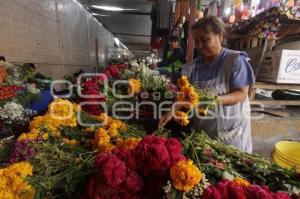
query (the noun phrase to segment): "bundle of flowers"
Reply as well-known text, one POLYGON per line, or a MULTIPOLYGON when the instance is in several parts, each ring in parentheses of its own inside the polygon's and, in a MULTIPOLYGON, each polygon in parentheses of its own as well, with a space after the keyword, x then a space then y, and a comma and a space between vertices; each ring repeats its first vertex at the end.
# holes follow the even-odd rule
POLYGON ((87 96, 89 97, 84 97, 79 100, 82 102, 89 103, 91 103, 83 106, 82 105, 82 109, 88 113, 92 115, 99 115, 102 111, 103 113, 102 107, 98 104, 91 104, 94 103, 98 103, 105 102, 106 99, 105 96, 101 95, 101 89, 103 85, 103 81, 105 80, 103 76, 99 76, 86 80, 82 85, 82 91, 81 91, 83 95, 87 96))
POLYGON ((30 199, 34 198, 35 193, 31 185, 28 184, 25 180, 25 178, 32 175, 32 171, 33 169, 29 162, 21 162, 20 163, 16 163, 11 165, 8 167, 1 169, 0 170, 0 198, 7 199, 5 198, 24 199, 30 199))
POLYGON ((38 138, 37 140, 25 139, 20 141, 16 141, 12 147, 10 151, 9 157, 9 161, 7 161, 11 164, 19 162, 26 161, 37 154, 37 149, 29 145, 32 143, 40 142, 44 139, 42 138, 38 138))
POLYGON ((25 87, 14 85, 10 85, 6 86, 0 86, 0 101, 9 99, 17 96, 17 91, 25 89, 23 88, 25 87))
POLYGON ((121 77, 122 72, 127 68, 129 67, 125 64, 111 64, 113 65, 109 65, 103 72, 105 74, 110 78, 115 79, 120 79, 121 77))
POLYGON ((208 177, 209 182, 213 184, 222 180, 223 178, 232 179, 239 177, 247 179, 250 183, 269 187, 271 191, 275 192, 278 191, 285 191, 291 194, 300 194, 300 181, 299 177, 294 170, 287 170, 257 155, 245 153, 234 147, 226 145, 219 141, 210 138, 203 132, 201 133, 193 133, 185 139, 183 141, 184 148, 186 152, 187 157, 191 158, 196 164, 208 177))
POLYGON ((132 151, 123 149, 115 149, 110 153, 100 153, 97 157, 95 162, 95 166, 98 170, 97 175, 92 176, 89 180, 86 187, 86 193, 84 198, 88 199, 101 198, 105 199, 116 198, 140 198, 139 194, 144 187, 144 183, 142 177, 136 172, 137 164, 132 151))
POLYGON ((198 169, 190 160, 188 162, 181 152, 181 145, 178 140, 171 138, 169 139, 152 135, 150 135, 143 138, 133 149, 115 148, 109 153, 105 152, 98 155, 95 162, 95 166, 98 171, 96 175, 91 176, 86 186, 84 198, 88 199, 99 198, 107 199, 110 198, 163 198, 163 189, 170 177, 171 176, 174 186, 181 191, 188 191, 197 185, 200 181, 202 177, 202 173, 198 169))
POLYGON ((236 179, 232 181, 226 180, 221 181, 214 185, 211 185, 203 192, 202 199, 257 199, 291 199, 291 198, 288 193, 282 192, 273 192, 269 191, 269 188, 265 186, 263 187, 254 184, 250 184, 249 182, 239 179, 236 179))
POLYGON ((8 101, 0 107, 0 138, 16 134, 18 132, 14 132, 14 129, 25 126, 27 125, 30 119, 35 113, 35 112, 29 109, 25 108, 20 104, 14 101, 8 101))

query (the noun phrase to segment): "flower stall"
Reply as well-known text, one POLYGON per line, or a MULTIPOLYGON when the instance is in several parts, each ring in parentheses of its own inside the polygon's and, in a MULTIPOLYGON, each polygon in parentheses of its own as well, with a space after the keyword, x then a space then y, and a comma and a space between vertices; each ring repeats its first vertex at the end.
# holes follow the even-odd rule
MULTIPOLYGON (((75 103, 65 99, 57 98, 49 105, 47 111, 30 119, 28 130, 25 130, 13 140, 1 141, 0 150, 0 198, 33 199, 54 198, 103 199, 199 199, 222 199, 259 199, 300 198, 300 178, 294 169, 289 170, 281 167, 257 155, 243 152, 233 147, 224 145, 221 141, 211 139, 203 132, 182 132, 181 137, 174 137, 171 130, 163 129, 153 130, 150 135, 137 121, 127 121, 114 118, 101 110, 101 105, 95 108, 84 108, 75 103)), ((135 65, 117 71, 121 80, 128 80, 127 84, 115 85, 116 90, 112 91, 113 81, 111 76, 107 75, 108 87, 107 97, 88 99, 92 101, 99 100, 108 105, 108 113, 112 113, 111 107, 119 101, 111 92, 125 95, 132 94, 125 102, 141 102, 141 96, 143 92, 152 92, 164 93, 168 91, 174 94, 171 98, 171 103, 182 102, 187 103, 183 110, 176 112, 178 124, 184 126, 189 124, 189 112, 196 111, 204 115, 218 103, 211 94, 202 92, 193 87, 184 76, 180 78, 177 85, 173 85, 166 79, 146 67, 135 65), (198 101, 208 101, 200 108, 195 108, 198 101)), ((85 79, 80 86, 85 94, 103 96, 103 78, 85 79)), ((19 107, 18 112, 14 118, 17 122, 27 112, 19 107)), ((14 104, 7 104, 5 110, 0 111, 9 111, 10 106, 19 106, 14 104)), ((133 107, 134 113, 139 113, 138 107, 133 107)), ((163 103, 167 98, 160 98, 163 103)), ((152 112, 145 108, 143 111, 152 112)), ((130 108, 128 112, 133 113, 130 108)))

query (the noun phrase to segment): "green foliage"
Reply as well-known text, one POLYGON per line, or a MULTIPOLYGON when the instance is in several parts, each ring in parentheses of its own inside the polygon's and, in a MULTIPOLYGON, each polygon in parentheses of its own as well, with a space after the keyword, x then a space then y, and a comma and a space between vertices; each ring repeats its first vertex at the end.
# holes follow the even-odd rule
POLYGON ((273 163, 266 160, 258 155, 243 152, 234 147, 228 146, 219 141, 211 139, 204 132, 198 133, 194 132, 188 137, 183 140, 183 143, 186 155, 192 159, 207 176, 211 183, 217 182, 224 177, 225 170, 229 175, 238 176, 246 179, 253 183, 261 185, 268 185, 271 190, 282 190, 291 192, 300 188, 300 182, 296 175, 296 171, 285 169, 273 163), (210 157, 205 156, 205 150, 209 150, 211 153, 210 157), (224 167, 217 166, 213 161, 222 163, 224 167))
POLYGON ((34 176, 27 178, 28 183, 32 185, 36 192, 35 198, 39 199, 50 198, 78 198, 80 191, 83 191, 83 188, 89 175, 95 172, 93 165, 95 158, 96 151, 89 151, 79 146, 67 145, 57 138, 49 137, 48 141, 42 143, 34 144, 32 145, 38 150, 38 154, 33 158, 29 160, 34 169, 34 176))

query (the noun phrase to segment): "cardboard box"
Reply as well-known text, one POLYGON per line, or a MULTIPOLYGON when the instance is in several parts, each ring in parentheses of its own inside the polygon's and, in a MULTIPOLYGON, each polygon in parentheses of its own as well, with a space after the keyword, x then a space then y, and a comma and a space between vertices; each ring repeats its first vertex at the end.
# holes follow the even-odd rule
POLYGON ((300 84, 300 50, 277 50, 273 51, 270 51, 266 52, 259 70, 257 76, 257 80, 260 81, 270 82, 277 83, 296 84, 300 84))

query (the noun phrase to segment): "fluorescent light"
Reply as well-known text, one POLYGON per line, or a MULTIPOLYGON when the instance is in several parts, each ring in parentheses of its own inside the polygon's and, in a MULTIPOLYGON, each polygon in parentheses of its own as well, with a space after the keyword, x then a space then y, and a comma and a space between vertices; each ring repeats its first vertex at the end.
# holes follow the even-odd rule
POLYGON ((103 6, 93 5, 90 7, 97 9, 99 9, 107 11, 126 11, 139 10, 137 9, 125 9, 120 7, 110 6, 103 6))
POLYGON ((111 15, 106 15, 102 14, 92 13, 93 16, 100 16, 105 17, 109 17, 111 15))
POLYGON ((231 8, 229 7, 225 9, 225 15, 228 16, 230 14, 231 10, 231 8))
POLYGON ((117 46, 121 45, 120 44, 120 40, 116 37, 115 36, 114 40, 117 46))

